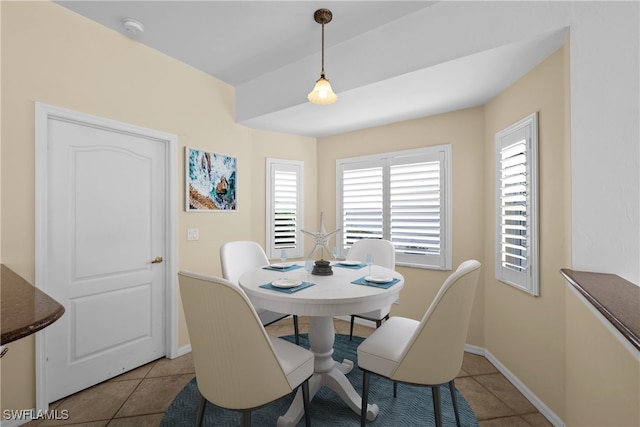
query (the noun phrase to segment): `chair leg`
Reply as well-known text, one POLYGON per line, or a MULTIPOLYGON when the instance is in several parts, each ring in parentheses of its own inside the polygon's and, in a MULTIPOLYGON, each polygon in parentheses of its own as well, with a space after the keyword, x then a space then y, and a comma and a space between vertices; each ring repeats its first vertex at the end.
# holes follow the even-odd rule
POLYGON ((242 423, 243 427, 251 427, 251 411, 247 410, 243 411, 242 412, 242 423))
POLYGON ((363 371, 363 386, 362 390, 361 411, 361 427, 365 427, 366 423, 367 409, 368 402, 369 384, 369 371, 363 371))
POLYGON ((433 399, 434 411, 436 427, 441 427, 442 425, 441 405, 440 392, 440 386, 431 386, 433 399))
POLYGON ((353 335, 354 323, 355 318, 352 314, 350 321, 350 335, 349 339, 352 340, 353 335))
POLYGON ((196 421, 195 427, 200 427, 202 424, 205 409, 206 405, 206 400, 204 396, 200 395, 200 400, 197 412, 196 421))
POLYGON ((303 404, 305 420, 305 425, 306 427, 310 427, 311 425, 310 409, 309 400, 309 389, 308 380, 302 383, 303 404))
POLYGON ((299 345, 299 328, 298 317, 297 315, 293 315, 294 328, 295 344, 298 345, 299 345))
POLYGON ((397 396, 397 382, 395 381, 393 381, 393 397, 396 398, 397 396))
POLYGON ((453 406, 456 420, 456 426, 459 427, 461 426, 460 421, 458 404, 457 403, 457 398, 454 380, 449 381, 449 387, 450 389, 453 406))

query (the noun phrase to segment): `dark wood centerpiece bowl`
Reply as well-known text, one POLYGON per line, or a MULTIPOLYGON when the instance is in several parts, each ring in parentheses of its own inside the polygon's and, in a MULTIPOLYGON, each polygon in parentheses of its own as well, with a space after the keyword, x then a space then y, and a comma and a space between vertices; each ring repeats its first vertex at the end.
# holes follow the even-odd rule
POLYGON ((324 276, 332 275, 333 273, 331 265, 330 267, 330 262, 322 259, 321 260, 317 260, 314 264, 314 268, 311 274, 315 275, 324 276))

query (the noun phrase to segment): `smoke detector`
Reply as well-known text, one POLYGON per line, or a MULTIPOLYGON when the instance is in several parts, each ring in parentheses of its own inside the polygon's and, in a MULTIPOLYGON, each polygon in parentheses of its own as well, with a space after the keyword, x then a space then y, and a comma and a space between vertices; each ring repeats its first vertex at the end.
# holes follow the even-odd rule
POLYGON ((144 33, 144 25, 140 22, 134 19, 126 18, 122 20, 124 30, 130 35, 135 36, 144 33))

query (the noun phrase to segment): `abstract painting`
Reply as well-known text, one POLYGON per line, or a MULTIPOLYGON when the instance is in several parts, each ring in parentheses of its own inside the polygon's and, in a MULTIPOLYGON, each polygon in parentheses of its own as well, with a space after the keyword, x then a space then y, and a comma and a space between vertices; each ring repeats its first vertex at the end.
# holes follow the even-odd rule
POLYGON ((237 207, 236 183, 237 163, 237 158, 192 148, 186 146, 186 192, 186 210, 200 212, 235 211, 237 207))

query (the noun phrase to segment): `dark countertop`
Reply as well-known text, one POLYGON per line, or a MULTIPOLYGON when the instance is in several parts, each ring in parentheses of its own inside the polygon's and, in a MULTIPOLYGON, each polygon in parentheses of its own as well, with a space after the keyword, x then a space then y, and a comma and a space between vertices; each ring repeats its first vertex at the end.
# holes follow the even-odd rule
POLYGON ((0 276, 1 300, 0 312, 1 316, 0 323, 1 333, 0 344, 4 345, 34 333, 50 325, 62 316, 65 310, 63 306, 45 293, 33 286, 6 266, 1 264, 0 276))
POLYGON ((614 274, 599 273, 561 269, 561 273, 575 289, 579 292, 625 336, 633 345, 636 349, 640 350, 640 287, 614 274))

